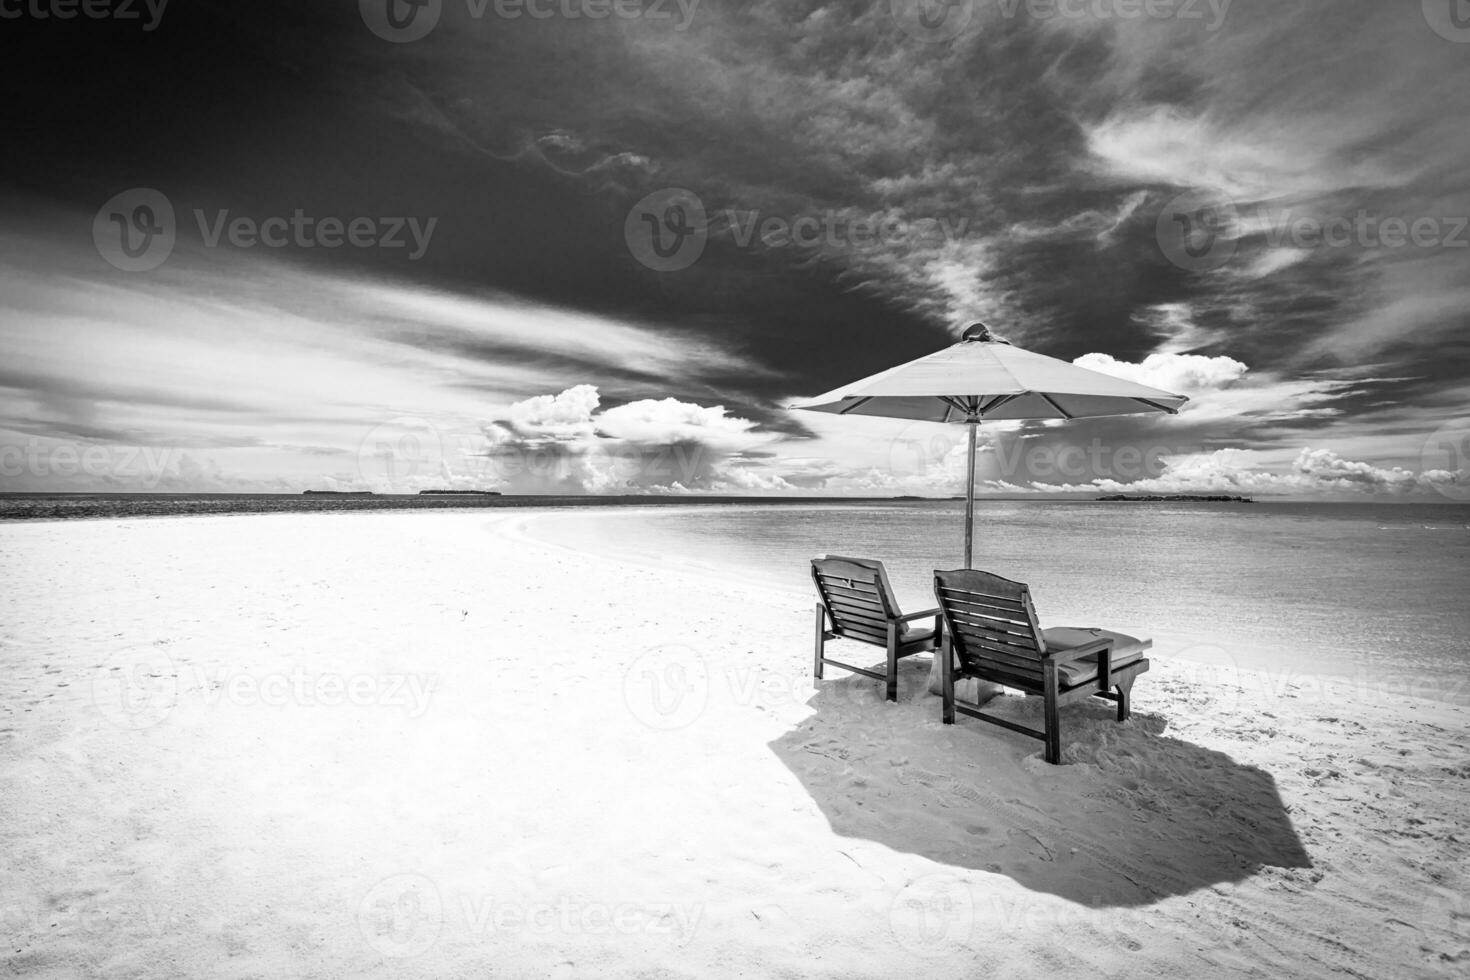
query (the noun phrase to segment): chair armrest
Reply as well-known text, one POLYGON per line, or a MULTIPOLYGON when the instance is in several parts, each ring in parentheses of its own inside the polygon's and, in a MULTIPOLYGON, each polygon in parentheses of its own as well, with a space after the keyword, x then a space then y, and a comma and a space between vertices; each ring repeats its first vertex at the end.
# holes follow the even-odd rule
POLYGON ((894 618, 896 622, 907 622, 924 618, 937 617, 941 615, 941 611, 935 608, 900 616, 894 618))
POLYGON ((1067 664, 1106 650, 1110 651, 1113 643, 1112 638, 1102 638, 1075 648, 1057 653, 1048 652, 1045 657, 1059 664, 1067 664))

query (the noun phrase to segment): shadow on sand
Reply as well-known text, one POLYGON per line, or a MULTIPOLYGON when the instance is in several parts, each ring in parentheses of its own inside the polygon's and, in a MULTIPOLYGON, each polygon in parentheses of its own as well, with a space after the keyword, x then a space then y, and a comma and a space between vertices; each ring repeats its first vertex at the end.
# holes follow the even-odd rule
MULTIPOLYGON (((814 799, 837 835, 867 840, 951 866, 1007 875, 1026 888, 1097 907, 1137 906, 1219 884, 1245 881, 1265 868, 1311 868, 1271 775, 1214 750, 1164 735, 1167 719, 1136 710, 1129 723, 1116 724, 1111 704, 1079 704, 1063 708, 1064 766, 1047 766, 1040 758, 1041 743, 967 718, 949 727, 941 725, 939 700, 926 693, 926 664, 910 662, 901 670, 899 703, 884 703, 880 684, 854 675, 824 679, 809 703, 815 713, 769 746, 814 799)), ((1030 724, 1039 721, 1040 701, 1007 695, 986 708, 1030 724)))

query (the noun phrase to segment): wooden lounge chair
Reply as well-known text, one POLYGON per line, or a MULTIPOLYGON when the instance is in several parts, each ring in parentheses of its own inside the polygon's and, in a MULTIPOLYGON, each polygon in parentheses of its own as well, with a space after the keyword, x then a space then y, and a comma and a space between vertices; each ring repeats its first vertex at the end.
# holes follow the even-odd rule
POLYGON ((1103 630, 1071 628, 1040 629, 1027 586, 979 570, 935 571, 934 591, 942 612, 944 627, 941 670, 944 724, 954 724, 956 711, 1044 741, 1046 762, 1058 765, 1061 751, 1059 706, 1091 696, 1116 701, 1118 722, 1129 718, 1131 688, 1136 678, 1150 669, 1143 653, 1153 642, 1103 630), (956 702, 953 694, 956 668, 964 676, 974 676, 1044 698, 1044 730, 1033 729, 956 702))
POLYGON ((811 572, 820 600, 816 607, 814 673, 815 680, 822 680, 824 664, 829 664, 886 682, 887 701, 897 701, 897 664, 899 659, 918 653, 937 649, 940 630, 939 610, 933 609, 907 615, 901 614, 881 562, 840 556, 826 556, 813 559, 811 572), (887 652, 886 671, 882 674, 825 657, 825 642, 832 639, 846 639, 883 647, 887 652), (930 628, 915 628, 913 622, 924 618, 934 618, 930 628))

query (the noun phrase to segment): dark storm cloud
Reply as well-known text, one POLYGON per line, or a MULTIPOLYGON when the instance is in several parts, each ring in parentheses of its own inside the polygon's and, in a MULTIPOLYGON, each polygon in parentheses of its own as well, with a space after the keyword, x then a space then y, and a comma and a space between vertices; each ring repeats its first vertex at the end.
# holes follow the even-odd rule
MULTIPOLYGON (((952 40, 924 44, 897 27, 886 2, 701 2, 684 18, 499 18, 493 8, 445 0, 441 21, 423 40, 396 45, 373 35, 353 2, 176 2, 153 32, 115 23, 9 21, 1 38, 18 95, 0 106, 8 153, 0 168, 11 214, 40 198, 79 217, 65 231, 87 253, 88 216, 112 194, 135 185, 164 189, 179 211, 181 249, 204 255, 194 211, 260 220, 303 210, 316 217, 403 216, 438 222, 421 260, 397 250, 285 247, 274 258, 345 282, 408 281, 436 293, 507 296, 633 324, 688 354, 691 338, 708 338, 721 356, 620 358, 558 338, 539 349, 425 316, 421 326, 360 316, 364 337, 498 369, 497 391, 521 397, 551 390, 544 377, 585 372, 611 404, 665 396, 729 407, 768 430, 800 438, 810 433, 777 406, 933 350, 969 319, 985 319, 1016 342, 1068 359, 1100 350, 1134 363, 1157 351, 1235 358, 1271 381, 1355 382, 1312 397, 1312 411, 1247 415, 1229 427, 1231 445, 1265 445, 1338 428, 1346 418, 1452 407, 1470 363, 1466 254, 1451 244, 1394 248, 1356 237, 1340 247, 1300 234, 1300 222, 1435 218, 1443 238, 1469 209, 1463 49, 1430 31, 1414 3, 1239 0, 1218 9, 1220 21, 1035 18, 1013 3, 977 3, 972 25, 952 40), (685 269, 653 270, 624 237, 630 214, 648 195, 677 186, 693 193, 712 220, 703 253, 685 269), (1221 264, 1180 263, 1160 241, 1177 198, 1188 191, 1235 216, 1214 230, 1229 255, 1221 264), (791 240, 803 221, 814 237, 791 240)), ((472 391, 489 384, 482 371, 444 371, 443 385, 472 391)), ((1174 433, 1212 446, 1225 437, 1184 427, 1174 433)), ((236 259, 224 248, 208 253, 220 269, 236 259)))

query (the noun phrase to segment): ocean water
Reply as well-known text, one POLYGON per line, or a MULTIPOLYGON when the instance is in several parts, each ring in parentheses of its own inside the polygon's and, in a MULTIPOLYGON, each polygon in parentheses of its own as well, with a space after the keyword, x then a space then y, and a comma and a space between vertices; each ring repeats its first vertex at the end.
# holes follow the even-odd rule
MULTIPOLYGON (((135 518, 290 512, 325 513, 372 510, 454 510, 515 507, 555 507, 676 506, 688 503, 684 498, 641 495, 610 496, 566 495, 472 495, 234 493, 57 493, 0 491, 0 521, 135 518)), ((761 506, 786 506, 790 503, 780 498, 767 498, 761 506)), ((735 502, 750 499, 706 497, 704 503, 735 502)))
MULTIPOLYGON (((1470 705, 1470 505, 1258 503, 1249 505, 1035 500, 977 502, 975 566, 1029 584, 1043 625, 1104 626, 1154 639, 1154 654, 1273 673, 1276 678, 1322 678, 1324 692, 1346 683, 1367 694, 1383 690, 1470 705)), ((906 612, 932 607, 932 571, 963 565, 963 502, 942 501, 691 503, 681 498, 529 498, 305 497, 298 495, 76 495, 0 494, 0 520, 161 517, 248 512, 505 507, 564 508, 531 521, 533 535, 572 548, 589 547, 634 561, 713 575, 737 575, 814 601, 808 560, 820 552, 882 558, 906 612)), ((804 644, 807 619, 792 618, 804 644)))
MULTIPOLYGON (((976 504, 975 566, 1029 584, 1043 625, 1104 626, 1154 638, 1156 654, 1309 677, 1440 700, 1470 704, 1470 507, 1460 505, 1107 503, 1046 501, 984 502, 976 504)), ((963 566, 963 503, 925 501, 770 509, 729 507, 555 515, 540 522, 536 535, 571 547, 590 545, 633 560, 711 570, 733 567, 752 580, 813 596, 808 559, 823 552, 883 559, 905 612, 932 607, 932 571, 963 566)))

